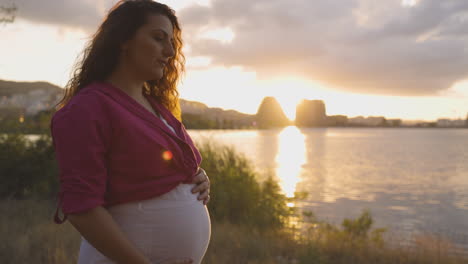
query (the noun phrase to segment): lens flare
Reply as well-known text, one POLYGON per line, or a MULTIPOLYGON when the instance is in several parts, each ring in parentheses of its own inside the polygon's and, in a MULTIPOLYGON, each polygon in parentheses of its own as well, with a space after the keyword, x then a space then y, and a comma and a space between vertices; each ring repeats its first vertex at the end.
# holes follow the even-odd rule
POLYGON ((173 155, 171 151, 167 150, 162 153, 162 158, 167 161, 172 159, 173 155))

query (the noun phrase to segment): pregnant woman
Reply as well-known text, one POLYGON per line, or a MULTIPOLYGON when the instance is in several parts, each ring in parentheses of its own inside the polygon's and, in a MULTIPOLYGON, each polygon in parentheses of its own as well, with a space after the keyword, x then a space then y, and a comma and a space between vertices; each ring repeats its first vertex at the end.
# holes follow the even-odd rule
POLYGON ((209 200, 209 180, 204 170, 199 167, 202 160, 201 156, 181 122, 181 114, 176 85, 184 68, 184 57, 182 53, 181 29, 174 11, 167 6, 150 0, 119 1, 110 11, 92 38, 66 87, 66 93, 51 121, 51 132, 60 174, 60 187, 55 222, 59 224, 68 219, 81 235, 81 244, 78 259, 78 264, 116 263, 123 264, 200 263, 207 249, 211 233, 210 220, 206 205, 209 200), (61 220, 58 215, 60 208, 65 217, 61 220))

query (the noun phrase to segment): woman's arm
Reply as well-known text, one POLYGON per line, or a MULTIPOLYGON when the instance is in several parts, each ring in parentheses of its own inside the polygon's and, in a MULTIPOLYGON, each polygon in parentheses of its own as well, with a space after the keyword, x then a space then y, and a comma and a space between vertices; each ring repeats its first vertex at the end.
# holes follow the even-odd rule
POLYGON ((101 206, 99 206, 81 213, 68 214, 68 219, 71 223, 91 245, 104 255, 119 264, 126 264, 130 263, 135 264, 151 264, 151 262, 144 256, 142 252, 131 243, 126 237, 107 210, 101 206))

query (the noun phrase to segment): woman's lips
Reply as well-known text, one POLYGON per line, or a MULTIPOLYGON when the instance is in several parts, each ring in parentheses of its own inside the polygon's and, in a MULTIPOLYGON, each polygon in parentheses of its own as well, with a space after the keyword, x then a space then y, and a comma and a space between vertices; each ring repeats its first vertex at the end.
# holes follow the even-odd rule
POLYGON ((166 66, 166 62, 158 60, 157 62, 158 64, 159 65, 164 68, 166 66))

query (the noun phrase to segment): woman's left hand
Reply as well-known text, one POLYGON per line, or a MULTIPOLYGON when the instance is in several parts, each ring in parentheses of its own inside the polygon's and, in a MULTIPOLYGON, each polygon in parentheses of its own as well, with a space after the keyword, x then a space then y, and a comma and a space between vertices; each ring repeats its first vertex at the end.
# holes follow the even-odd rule
POLYGON ((197 185, 192 189, 192 193, 195 193, 200 192, 200 195, 198 196, 198 200, 203 200, 204 205, 205 205, 209 202, 210 198, 210 181, 204 169, 200 168, 193 180, 192 183, 196 183, 197 185))

